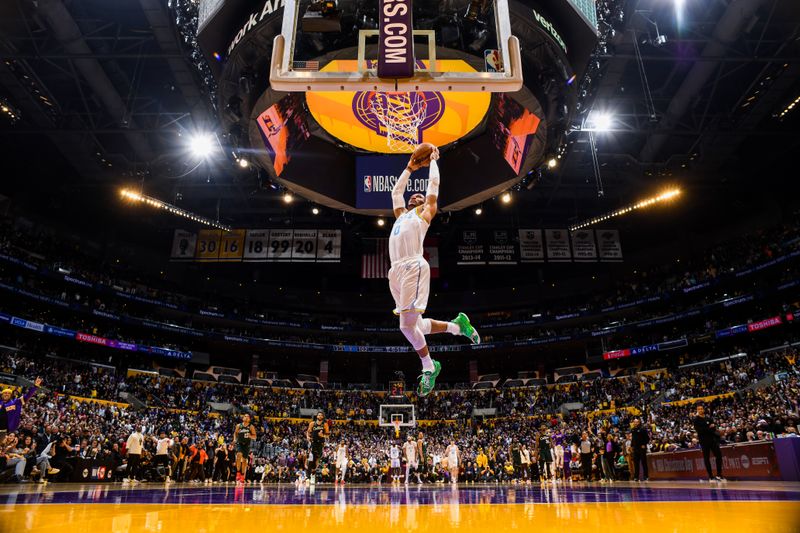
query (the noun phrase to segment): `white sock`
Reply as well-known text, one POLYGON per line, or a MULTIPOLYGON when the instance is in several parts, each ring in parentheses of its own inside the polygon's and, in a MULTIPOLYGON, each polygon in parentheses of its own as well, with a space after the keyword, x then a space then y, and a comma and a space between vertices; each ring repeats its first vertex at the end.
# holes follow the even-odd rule
POLYGON ((434 368, 433 362, 430 356, 431 355, 428 355, 424 357, 420 357, 420 358, 424 372, 425 371, 433 372, 434 368))
POLYGON ((462 332, 461 331, 459 326, 453 322, 447 322, 447 332, 454 335, 458 335, 462 332))

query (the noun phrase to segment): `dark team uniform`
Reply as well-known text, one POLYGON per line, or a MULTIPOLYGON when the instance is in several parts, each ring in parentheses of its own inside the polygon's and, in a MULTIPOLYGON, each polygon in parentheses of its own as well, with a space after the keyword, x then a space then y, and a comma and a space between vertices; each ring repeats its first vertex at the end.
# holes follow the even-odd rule
POLYGON ((251 436, 250 425, 246 426, 239 422, 236 429, 237 438, 236 445, 236 451, 244 456, 250 456, 251 436))
POLYGON ((312 458, 309 465, 311 469, 316 470, 320 462, 323 453, 324 437, 319 435, 324 435, 325 429, 324 421, 320 422, 314 418, 311 434, 311 448, 312 458))

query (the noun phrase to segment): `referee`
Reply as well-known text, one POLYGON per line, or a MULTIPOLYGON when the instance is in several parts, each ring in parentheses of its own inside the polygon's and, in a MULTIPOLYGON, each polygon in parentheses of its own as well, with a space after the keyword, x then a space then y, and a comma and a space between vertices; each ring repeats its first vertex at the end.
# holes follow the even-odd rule
POLYGON ((724 481, 722 474, 722 455, 720 447, 720 438, 715 423, 705 416, 704 405, 698 405, 693 423, 701 447, 709 481, 724 481), (710 457, 711 452, 715 456, 717 476, 713 478, 710 457))

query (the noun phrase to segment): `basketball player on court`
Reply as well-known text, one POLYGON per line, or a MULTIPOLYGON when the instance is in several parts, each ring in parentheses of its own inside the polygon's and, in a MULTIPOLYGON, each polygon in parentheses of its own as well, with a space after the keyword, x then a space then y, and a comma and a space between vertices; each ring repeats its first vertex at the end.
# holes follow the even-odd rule
POLYGON ((451 440, 449 445, 445 451, 445 456, 447 459, 448 465, 448 469, 450 472, 452 485, 458 483, 459 467, 459 451, 454 440, 451 440))
POLYGON ((391 480, 392 484, 399 484, 400 472, 401 468, 400 455, 400 450, 398 447, 396 442, 393 442, 390 449, 387 454, 390 459, 390 470, 391 480))
POLYGON ((417 483, 421 485, 422 483, 419 472, 418 467, 419 466, 417 452, 417 444, 414 440, 412 435, 408 435, 407 440, 403 445, 403 450, 406 461, 405 485, 409 485, 409 476, 412 470, 416 473, 417 483))
POLYGON ((419 466, 417 470, 419 476, 420 472, 427 477, 428 473, 428 453, 427 444, 424 437, 423 432, 420 431, 416 440, 418 455, 418 462, 419 466))
POLYGON ((249 414, 244 414, 242 418, 242 422, 237 425, 234 432, 234 441, 236 448, 236 471, 237 469, 236 482, 245 483, 249 460, 251 443, 256 439, 256 431, 254 425, 252 425, 249 414))
POLYGON ((324 441, 330 434, 330 430, 324 414, 321 410, 309 423, 306 434, 307 439, 311 447, 311 453, 308 460, 309 480, 311 485, 316 483, 316 472, 321 462, 323 451, 324 441))
POLYGON ((480 337, 465 314, 461 313, 451 322, 438 321, 421 317, 427 306, 430 289, 430 268, 423 256, 423 242, 430 225, 438 210, 437 201, 440 179, 437 161, 439 157, 438 148, 432 147, 429 155, 420 156, 416 153, 427 146, 422 144, 411 157, 407 166, 395 184, 392 193, 393 209, 396 220, 389 239, 389 252, 392 265, 388 275, 391 292, 396 305, 394 312, 400 316, 400 330, 420 357, 423 369, 418 388, 419 396, 426 396, 435 388, 435 381, 441 370, 440 362, 431 359, 424 335, 448 332, 454 335, 465 335, 474 344, 480 343, 480 337), (404 196, 411 173, 421 167, 428 165, 430 169, 427 191, 425 196, 419 193, 412 195, 406 205, 404 196))
POLYGON ((335 465, 336 469, 335 480, 335 486, 340 479, 343 486, 345 483, 345 476, 348 464, 347 447, 344 441, 341 441, 336 452, 335 465))

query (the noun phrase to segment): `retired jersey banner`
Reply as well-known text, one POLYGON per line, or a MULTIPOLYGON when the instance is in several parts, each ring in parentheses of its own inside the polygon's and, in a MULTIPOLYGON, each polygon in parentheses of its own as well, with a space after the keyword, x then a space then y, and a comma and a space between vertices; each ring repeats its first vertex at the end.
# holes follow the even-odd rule
POLYGON ((317 262, 339 262, 341 258, 341 230, 318 230, 317 235, 317 262))
POLYGON ((317 238, 317 230, 294 230, 292 250, 291 258, 292 262, 310 262, 316 260, 317 238))
POLYGON ((285 262, 290 262, 292 255, 292 247, 294 230, 288 229, 290 230, 271 230, 268 253, 268 261, 285 262))
POLYGON ((233 230, 229 232, 222 232, 220 240, 219 262, 240 262, 243 257, 243 247, 245 236, 245 230, 233 230))
MULTIPOLYGON (((378 156, 356 156, 356 209, 392 209, 391 191, 395 183, 403 171, 408 161, 408 155, 382 155, 378 156)), ((405 193, 406 202, 413 193, 426 193, 429 171, 429 167, 422 167, 411 174, 405 193)))
POLYGON ((210 230, 201 230, 196 234, 176 229, 171 252, 171 260, 192 260, 198 262, 339 262, 341 258, 341 230, 293 229, 238 229, 230 231, 210 230))
POLYGON ((593 262, 597 260, 597 249, 595 243, 593 230, 578 230, 571 233, 573 257, 575 262, 593 262))
POLYGON ((221 230, 201 230, 198 232, 195 258, 199 262, 217 262, 219 259, 219 243, 221 234, 221 230))
POLYGON ((486 249, 482 241, 479 241, 478 230, 462 230, 461 233, 457 253, 457 265, 482 265, 486 264, 486 249))
POLYGON ((269 230, 265 229, 257 229, 253 230, 247 230, 244 246, 243 261, 248 262, 262 262, 267 260, 269 244, 269 230))
POLYGON ((571 255, 568 232, 564 229, 545 229, 545 233, 547 249, 547 258, 549 262, 571 262, 571 255))
POLYGON ((194 260, 195 252, 197 241, 197 235, 188 231, 176 229, 174 235, 172 249, 170 256, 171 260, 182 261, 180 260, 190 261, 194 260))
POLYGON ((619 233, 619 230, 601 230, 599 229, 594 231, 596 234, 600 260, 604 262, 621 262, 623 258, 619 233))
POLYGON ((491 230, 490 240, 488 246, 488 264, 493 265, 514 265, 518 263, 516 246, 513 239, 513 233, 509 230, 491 230))
POLYGON ((541 229, 519 229, 519 236, 520 261, 523 263, 536 262, 544 262, 544 243, 541 229))

